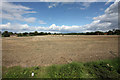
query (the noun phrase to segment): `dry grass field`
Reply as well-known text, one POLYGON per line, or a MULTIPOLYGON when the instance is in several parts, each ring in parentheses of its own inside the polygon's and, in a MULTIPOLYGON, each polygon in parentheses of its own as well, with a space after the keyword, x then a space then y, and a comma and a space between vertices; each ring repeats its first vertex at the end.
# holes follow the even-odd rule
POLYGON ((2 38, 2 54, 3 66, 9 67, 16 66, 28 67, 35 66, 48 66, 54 64, 64 64, 74 62, 72 61, 81 62, 92 61, 104 59, 110 59, 115 57, 115 56, 111 54, 115 54, 118 55, 118 36, 116 35, 110 35, 112 36, 104 35, 81 35, 77 36, 77 35, 72 36, 74 35, 57 36, 53 36, 49 35, 51 36, 42 36, 24 37, 14 37, 2 38))

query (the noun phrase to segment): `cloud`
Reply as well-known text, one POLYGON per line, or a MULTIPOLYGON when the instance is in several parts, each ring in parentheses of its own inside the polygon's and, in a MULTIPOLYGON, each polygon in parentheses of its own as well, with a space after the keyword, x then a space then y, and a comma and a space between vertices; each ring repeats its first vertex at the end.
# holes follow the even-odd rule
POLYGON ((47 23, 41 20, 38 22, 41 24, 47 24, 47 23))
POLYGON ((27 24, 16 24, 6 23, 8 24, 4 24, 0 25, 0 30, 5 31, 6 30, 16 32, 26 32, 37 31, 50 32, 79 32, 84 31, 84 28, 81 26, 73 26, 75 25, 71 26, 67 26, 63 25, 62 26, 58 26, 54 24, 50 25, 52 26, 46 27, 38 26, 36 27, 30 26, 27 24))
POLYGON ((21 24, 16 24, 6 23, 8 24, 4 24, 0 25, 0 30, 5 31, 5 30, 10 31, 16 32, 28 30, 30 28, 27 24, 19 25, 21 24))
POLYGON ((5 30, 15 31, 18 32, 30 31, 34 31, 38 30, 36 31, 52 32, 79 32, 94 31, 99 31, 97 30, 102 31, 109 31, 107 30, 118 28, 118 2, 115 2, 109 6, 104 12, 104 14, 96 17, 93 17, 93 21, 92 23, 81 26, 75 25, 70 26, 64 25, 59 26, 55 24, 53 24, 50 26, 49 27, 39 26, 36 27, 27 25, 28 24, 13 24, 9 23, 0 25, 0 29, 5 30))
POLYGON ((111 2, 114 2, 116 0, 109 0, 104 4, 107 5, 111 2))
POLYGON ((57 6, 59 3, 55 2, 56 3, 50 3, 48 7, 48 8, 52 8, 57 6))
POLYGON ((82 6, 86 7, 86 8, 90 6, 91 2, 84 2, 83 1, 82 6))
POLYGON ((83 2, 81 6, 83 6, 79 8, 82 10, 83 10, 87 9, 89 6, 90 8, 90 5, 94 2, 83 2))
POLYGON ((30 18, 25 18, 23 19, 27 22, 35 22, 36 20, 36 18, 34 17, 28 17, 30 18))
POLYGON ((33 22, 37 19, 34 17, 30 17, 26 18, 26 17, 22 15, 33 13, 37 13, 35 11, 31 11, 32 9, 28 7, 20 5, 16 5, 12 3, 4 2, 2 5, 2 14, 1 13, 0 15, 2 15, 2 20, 3 19, 10 20, 16 20, 29 22, 33 22))
MULTIPOLYGON (((49 4, 48 8, 52 8, 56 7, 60 5, 73 4, 75 2, 53 2, 49 4)), ((79 8, 82 10, 83 10, 87 8, 91 5, 92 2, 82 2, 81 5, 82 7, 79 8)))
POLYGON ((112 4, 106 9, 104 14, 93 18, 94 21, 90 24, 84 25, 89 27, 86 29, 88 30, 94 31, 99 30, 104 31, 112 29, 118 28, 118 2, 115 2, 112 4))

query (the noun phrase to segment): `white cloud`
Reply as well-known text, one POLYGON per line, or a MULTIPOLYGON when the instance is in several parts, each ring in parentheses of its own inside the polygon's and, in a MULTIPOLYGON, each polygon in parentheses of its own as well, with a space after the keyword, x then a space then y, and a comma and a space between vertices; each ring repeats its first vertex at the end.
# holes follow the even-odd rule
POLYGON ((41 24, 47 24, 47 23, 41 20, 38 22, 41 24))
POLYGON ((107 5, 111 2, 114 2, 116 0, 109 0, 104 4, 107 5))
POLYGON ((25 6, 20 5, 16 5, 12 3, 5 2, 3 3, 2 4, 2 19, 12 20, 16 20, 29 22, 33 22, 37 19, 34 17, 30 17, 26 18, 25 16, 22 16, 29 13, 37 13, 34 11, 29 11, 33 9, 30 8, 25 6))
POLYGON ((24 25, 19 24, 15 24, 7 23, 8 24, 4 24, 0 25, 0 30, 4 30, 2 31, 6 30, 11 31, 15 32, 13 31, 17 32, 27 30, 30 28, 27 24, 22 24, 24 25))
POLYGON ((48 7, 48 8, 52 8, 57 6, 59 3, 55 2, 56 3, 50 3, 48 7))
POLYGON ((33 27, 26 24, 21 24, 23 25, 19 24, 13 24, 9 23, 0 25, 0 29, 4 30, 8 30, 20 32, 27 31, 37 31, 35 30, 39 31, 52 32, 79 32, 94 31, 98 31, 96 30, 102 31, 106 31, 112 29, 118 28, 118 2, 115 2, 112 4, 106 9, 104 14, 93 18, 93 22, 91 24, 87 24, 82 26, 73 25, 71 26, 61 25, 63 26, 58 26, 54 24, 50 25, 52 26, 46 27, 39 26, 37 27, 33 27))
POLYGON ((0 25, 0 29, 3 31, 8 30, 8 31, 19 32, 24 32, 29 31, 27 32, 34 31, 38 31, 51 32, 79 32, 84 31, 84 28, 81 26, 67 26, 63 25, 61 26, 57 26, 54 24, 50 25, 52 26, 47 27, 37 26, 38 27, 33 27, 26 24, 16 24, 6 23, 8 24, 4 24, 0 25))
POLYGON ((83 5, 82 6, 86 7, 86 8, 90 6, 91 2, 85 2, 81 4, 83 5))
MULTIPOLYGON (((75 2, 53 2, 49 4, 48 8, 52 8, 56 7, 60 5, 73 4, 75 2)), ((80 9, 83 10, 89 7, 90 7, 90 6, 92 2, 82 2, 81 5, 80 9)))
POLYGON ((114 3, 109 6, 111 7, 109 7, 105 10, 105 14, 98 16, 93 18, 94 21, 90 24, 86 25, 89 26, 88 30, 100 30, 105 31, 106 30, 118 28, 118 2, 114 2, 114 3))
POLYGON ((27 22, 35 22, 36 20, 36 18, 34 17, 28 17, 30 18, 25 18, 23 19, 27 22))
POLYGON ((89 6, 90 8, 90 5, 94 2, 82 2, 80 8, 82 10, 84 10, 88 8, 89 6))

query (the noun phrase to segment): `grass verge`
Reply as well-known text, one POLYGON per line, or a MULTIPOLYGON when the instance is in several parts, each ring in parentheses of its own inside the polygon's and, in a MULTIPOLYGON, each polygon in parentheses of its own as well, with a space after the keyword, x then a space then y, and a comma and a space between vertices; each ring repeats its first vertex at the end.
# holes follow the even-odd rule
POLYGON ((35 67, 25 68, 17 66, 15 67, 11 67, 9 68, 3 67, 3 78, 116 78, 120 78, 120 63, 119 65, 120 59, 116 58, 117 59, 108 60, 104 60, 91 62, 83 63, 77 62, 73 62, 69 64, 55 65, 44 67, 35 67), (31 75, 33 71, 34 75, 33 77, 31 75))

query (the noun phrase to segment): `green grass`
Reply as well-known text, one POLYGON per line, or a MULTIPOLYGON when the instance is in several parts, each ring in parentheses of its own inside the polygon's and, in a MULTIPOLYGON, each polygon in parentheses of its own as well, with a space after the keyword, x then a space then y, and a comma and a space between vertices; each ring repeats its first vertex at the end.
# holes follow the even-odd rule
POLYGON ((82 63, 78 62, 74 62, 69 64, 55 65, 50 66, 46 67, 39 67, 23 68, 18 66, 14 67, 10 67, 10 68, 3 67, 3 78, 32 78, 31 73, 34 72, 35 74, 34 78, 120 78, 120 67, 119 63, 120 59, 116 58, 118 59, 106 60, 104 60, 92 62, 82 63))

